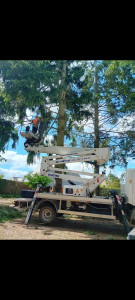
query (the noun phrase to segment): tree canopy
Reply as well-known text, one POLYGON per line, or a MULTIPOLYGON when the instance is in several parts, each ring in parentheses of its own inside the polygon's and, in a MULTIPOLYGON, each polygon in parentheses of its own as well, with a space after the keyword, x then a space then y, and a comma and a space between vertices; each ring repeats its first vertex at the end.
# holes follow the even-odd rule
MULTIPOLYGON (((26 125, 29 120, 27 113, 28 109, 33 117, 36 112, 41 116, 40 133, 44 138, 50 131, 54 136, 54 142, 58 145, 63 145, 66 138, 71 146, 98 147, 102 147, 109 146, 111 151, 111 166, 120 165, 127 166, 128 155, 132 155, 135 145, 135 92, 134 61, 102 60, 95 61, 55 60, 6 60, 0 62, 0 71, 1 77, 0 84, 0 148, 3 152, 7 147, 9 140, 13 141, 12 145, 14 148, 19 139, 18 131, 20 126, 26 125)), ((31 163, 32 152, 28 157, 28 162, 31 163)))
POLYGON ((120 189, 120 179, 116 176, 112 174, 109 174, 108 179, 106 181, 106 188, 111 190, 112 189, 117 189, 115 190, 120 189))
POLYGON ((109 146, 111 151, 111 167, 114 167, 115 165, 126 166, 129 153, 132 157, 135 147, 135 92, 134 88, 135 84, 135 78, 133 72, 134 62, 130 63, 122 61, 94 61, 87 64, 86 74, 83 86, 81 91, 82 95, 82 98, 89 97, 89 102, 86 109, 91 111, 91 115, 87 119, 83 118, 81 130, 78 133, 80 137, 81 145, 85 146, 86 145, 92 147, 104 147, 109 146))

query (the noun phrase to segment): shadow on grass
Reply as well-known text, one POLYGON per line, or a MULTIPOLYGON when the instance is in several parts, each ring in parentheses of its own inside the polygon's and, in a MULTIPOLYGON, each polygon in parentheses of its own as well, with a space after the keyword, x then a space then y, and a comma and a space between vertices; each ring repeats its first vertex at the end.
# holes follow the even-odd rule
POLYGON ((82 233, 86 235, 87 237, 91 236, 94 238, 99 235, 99 236, 112 239, 118 239, 122 239, 126 238, 126 234, 124 233, 124 229, 122 225, 119 222, 107 220, 95 219, 94 218, 88 219, 78 218, 80 219, 74 218, 70 218, 70 216, 66 217, 65 216, 57 218, 56 222, 54 224, 50 224, 46 225, 42 223, 40 223, 38 216, 39 215, 32 215, 31 219, 27 227, 30 230, 34 229, 32 228, 43 230, 45 229, 50 231, 48 232, 54 232, 58 230, 62 232, 63 231, 82 233))

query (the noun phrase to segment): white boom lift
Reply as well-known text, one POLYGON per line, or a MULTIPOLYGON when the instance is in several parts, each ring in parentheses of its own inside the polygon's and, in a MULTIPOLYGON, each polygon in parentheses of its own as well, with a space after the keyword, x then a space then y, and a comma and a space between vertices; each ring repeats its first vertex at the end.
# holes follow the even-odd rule
POLYGON ((84 192, 83 196, 87 196, 91 193, 104 181, 106 177, 104 173, 102 174, 98 174, 86 172, 77 171, 73 170, 68 170, 56 167, 59 165, 76 162, 90 162, 97 161, 97 165, 101 165, 108 161, 110 156, 110 152, 108 148, 92 149, 94 148, 78 148, 66 147, 56 146, 46 147, 42 145, 37 146, 33 146, 27 145, 29 146, 25 146, 27 151, 33 151, 36 153, 45 153, 54 154, 55 152, 55 155, 46 157, 42 157, 41 165, 40 170, 40 175, 49 176, 54 178, 58 178, 73 181, 77 181, 83 184, 84 188, 84 192), (79 174, 91 177, 94 177, 88 179, 74 176, 69 174, 70 173, 75 174, 79 174), (67 171, 68 174, 63 174, 63 173, 67 173, 65 172, 67 171), (58 174, 61 172, 62 174, 58 174))
POLYGON ((50 192, 48 193, 42 192, 42 187, 38 186, 31 204, 25 223, 28 224, 34 208, 38 210, 40 219, 44 224, 49 224, 55 221, 57 216, 63 214, 78 215, 100 218, 113 219, 111 220, 119 219, 124 225, 127 232, 129 232, 129 229, 127 221, 120 198, 116 194, 112 192, 112 197, 92 197, 92 193, 106 178, 105 173, 99 174, 59 168, 59 165, 71 163, 80 162, 96 163, 99 165, 106 163, 110 157, 110 153, 109 148, 80 148, 56 146, 47 146, 37 143, 38 144, 26 142, 31 138, 29 132, 29 138, 26 132, 21 135, 27 139, 24 145, 26 151, 33 151, 36 153, 40 153, 53 154, 50 156, 43 156, 42 158, 40 170, 40 175, 55 178, 64 179, 68 181, 76 181, 80 183, 80 186, 71 186, 61 193, 50 192), (80 177, 76 177, 75 174, 84 175, 89 178, 80 177))

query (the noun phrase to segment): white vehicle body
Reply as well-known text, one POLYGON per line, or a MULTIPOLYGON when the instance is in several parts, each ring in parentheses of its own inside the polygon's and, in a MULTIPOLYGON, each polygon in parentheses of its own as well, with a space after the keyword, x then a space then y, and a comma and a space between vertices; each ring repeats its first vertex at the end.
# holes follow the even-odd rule
POLYGON ((131 205, 135 206, 135 169, 127 169, 121 176, 121 195, 125 196, 127 199, 127 203, 131 204, 131 205))
POLYGON ((62 189, 62 191, 63 195, 67 195, 65 194, 79 196, 83 196, 84 193, 83 186, 77 185, 64 185, 62 189))

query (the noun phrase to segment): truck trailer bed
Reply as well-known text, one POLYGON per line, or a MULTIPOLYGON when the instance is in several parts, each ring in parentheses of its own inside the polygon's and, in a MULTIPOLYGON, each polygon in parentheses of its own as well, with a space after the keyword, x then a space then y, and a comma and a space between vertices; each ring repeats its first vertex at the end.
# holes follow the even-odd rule
POLYGON ((91 217, 111 219, 113 220, 116 219, 116 216, 114 216, 113 211, 113 203, 112 199, 108 199, 97 197, 93 198, 77 196, 65 195, 58 193, 37 193, 36 197, 42 199, 54 201, 59 201, 59 207, 57 211, 58 213, 63 214, 75 215, 91 217), (63 201, 68 201, 77 203, 81 203, 90 204, 90 203, 95 204, 104 204, 110 206, 111 210, 111 214, 110 215, 106 214, 102 214, 86 212, 82 212, 66 209, 61 209, 62 200, 63 201))

